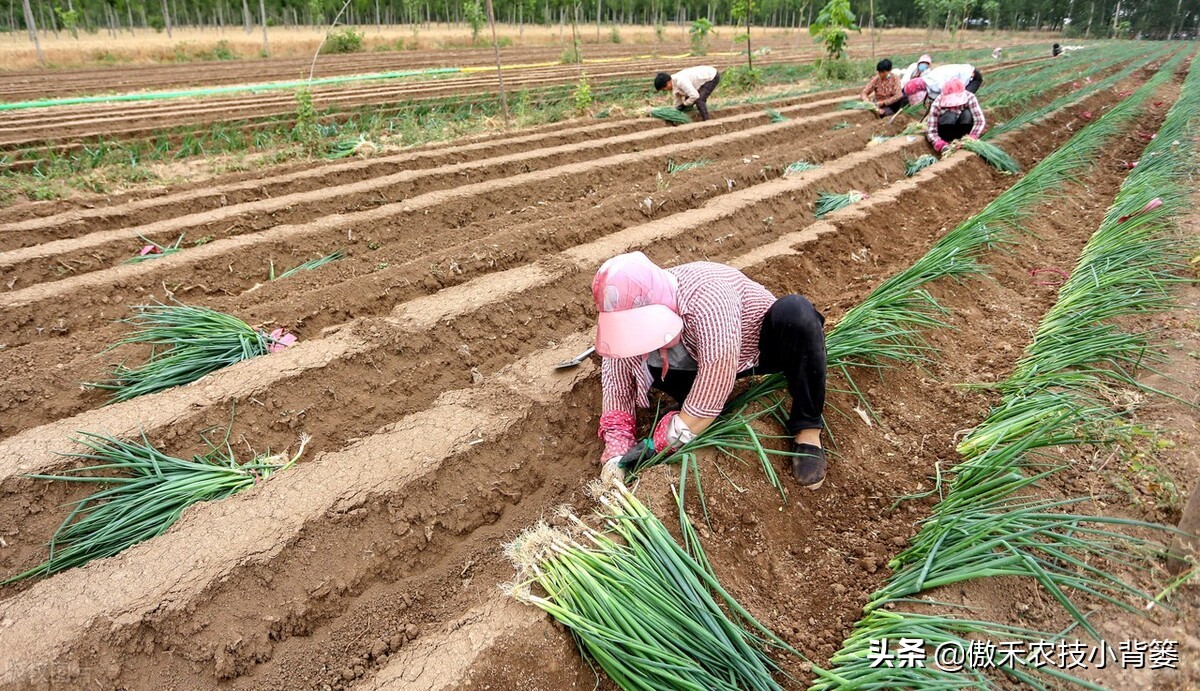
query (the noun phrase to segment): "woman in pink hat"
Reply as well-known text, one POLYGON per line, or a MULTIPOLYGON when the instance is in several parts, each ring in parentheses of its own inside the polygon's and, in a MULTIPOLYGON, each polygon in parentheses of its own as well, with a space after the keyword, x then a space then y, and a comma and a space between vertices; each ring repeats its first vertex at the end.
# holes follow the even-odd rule
POLYGON ((596 350, 603 358, 601 370, 603 409, 598 432, 605 445, 602 457, 606 473, 618 472, 648 454, 680 447, 705 430, 721 413, 738 377, 783 372, 793 400, 787 428, 792 437, 792 473, 800 484, 815 491, 824 481, 827 464, 820 437, 826 378, 826 357, 822 315, 800 294, 775 298, 768 290, 732 267, 710 262, 694 262, 667 269, 659 268, 639 251, 613 257, 601 266, 591 286, 598 315, 596 350), (681 404, 681 409, 663 415, 649 439, 636 443, 636 407, 649 407, 648 391, 657 387, 681 404))
POLYGON ((977 140, 984 130, 986 123, 983 112, 975 95, 967 90, 962 82, 956 79, 952 79, 944 84, 940 96, 933 102, 928 117, 926 129, 927 138, 939 154, 953 142, 966 136, 977 140))

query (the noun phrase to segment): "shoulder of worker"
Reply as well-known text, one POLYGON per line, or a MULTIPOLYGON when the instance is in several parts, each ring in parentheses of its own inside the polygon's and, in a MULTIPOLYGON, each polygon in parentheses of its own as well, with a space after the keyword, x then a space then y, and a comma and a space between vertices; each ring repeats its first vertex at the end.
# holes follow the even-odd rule
POLYGON ((677 278, 681 297, 697 292, 728 292, 739 294, 748 289, 754 291, 767 291, 767 289, 751 279, 738 269, 721 263, 700 261, 687 263, 666 270, 677 278))
POLYGON ((673 79, 702 79, 706 81, 710 80, 717 72, 716 68, 708 65, 700 65, 683 69, 673 75, 673 79))

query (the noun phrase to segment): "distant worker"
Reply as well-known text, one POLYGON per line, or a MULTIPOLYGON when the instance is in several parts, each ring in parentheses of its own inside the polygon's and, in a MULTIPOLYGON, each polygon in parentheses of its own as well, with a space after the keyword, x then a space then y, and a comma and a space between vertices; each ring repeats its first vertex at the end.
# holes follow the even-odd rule
POLYGON ((598 317, 595 351, 601 356, 602 413, 598 432, 604 443, 602 477, 622 477, 622 470, 663 451, 679 448, 708 428, 723 411, 739 377, 782 372, 792 401, 786 424, 793 476, 801 486, 816 491, 826 478, 827 462, 820 440, 826 391, 827 360, 822 316, 808 299, 796 294, 776 298, 769 290, 731 266, 708 262, 691 262, 663 270, 639 251, 615 256, 600 266, 591 286, 598 317), (648 391, 653 387, 665 392, 682 407, 663 415, 649 438, 636 443, 636 409, 649 407, 648 391))
POLYGON ((710 120, 706 101, 720 81, 720 75, 714 66, 695 66, 680 71, 674 74, 658 73, 654 80, 654 87, 656 91, 672 90, 677 110, 684 111, 694 105, 704 121, 710 120))
POLYGON ((1057 57, 1061 55, 1063 51, 1059 43, 1054 43, 1052 46, 1052 57, 1057 57))
POLYGON ((932 59, 930 55, 926 54, 920 56, 916 62, 912 63, 900 73, 901 86, 903 86, 913 79, 922 76, 926 71, 932 67, 932 59))
POLYGON ((916 104, 927 100, 931 102, 936 100, 940 96, 945 84, 954 78, 965 84, 965 90, 973 94, 977 92, 983 81, 982 74, 971 64, 951 64, 938 66, 927 71, 920 77, 914 78, 904 86, 904 93, 908 98, 910 104, 916 104))
POLYGON ((976 97, 966 89, 959 79, 951 79, 944 84, 940 96, 932 103, 927 122, 926 133, 928 139, 936 151, 941 153, 954 141, 967 137, 978 139, 983 132, 986 125, 985 117, 976 97))
POLYGON ((906 104, 899 77, 893 73, 892 62, 886 58, 877 62, 876 73, 859 95, 863 101, 875 105, 877 114, 881 116, 890 115, 896 112, 906 104))

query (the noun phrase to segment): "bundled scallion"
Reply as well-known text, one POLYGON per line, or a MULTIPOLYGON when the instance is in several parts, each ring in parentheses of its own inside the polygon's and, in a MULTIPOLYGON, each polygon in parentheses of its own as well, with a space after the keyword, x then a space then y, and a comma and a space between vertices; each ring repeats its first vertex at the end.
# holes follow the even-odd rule
POLYGON ((668 160, 667 172, 673 175, 678 173, 703 167, 712 163, 711 159, 701 159, 699 160, 677 164, 672 160, 668 160))
POLYGON ((967 137, 963 137, 959 142, 962 148, 979 156, 990 165, 1007 174, 1013 174, 1020 171, 1020 165, 1014 158, 1002 149, 992 143, 967 137))
POLYGON ((843 102, 839 105, 839 109, 848 110, 860 110, 876 112, 878 111, 878 107, 875 103, 861 100, 848 100, 843 102))
POLYGON ((147 361, 134 369, 118 364, 109 380, 92 384, 97 388, 113 392, 110 402, 120 402, 142 395, 189 383, 226 366, 288 346, 295 342, 295 337, 278 329, 268 334, 254 328, 236 317, 206 308, 177 304, 151 304, 135 306, 136 316, 122 321, 133 325, 134 332, 116 344, 150 344, 153 349, 147 361))
POLYGON ((785 177, 798 174, 806 171, 816 169, 820 165, 801 160, 789 164, 785 169, 783 175, 785 177))
POLYGON ((837 211, 862 200, 868 196, 864 193, 856 190, 852 190, 846 193, 838 194, 823 192, 819 194, 815 207, 815 215, 818 219, 822 218, 830 213, 837 211))
POLYGON ((915 159, 910 159, 905 156, 905 173, 906 177, 911 177, 926 168, 936 163, 938 159, 934 156, 930 154, 925 154, 915 159))
POLYGON ((184 238, 184 234, 182 234, 170 245, 161 245, 139 235, 138 237, 145 243, 137 255, 126 260, 125 263, 139 263, 182 251, 181 244, 184 238))
POLYGON ((650 110, 649 115, 653 117, 675 125, 689 123, 693 121, 689 116, 674 107, 658 107, 650 110))
POLYGON ((70 482, 91 483, 106 486, 77 503, 49 541, 50 554, 45 562, 0 582, 5 585, 34 576, 45 576, 85 564, 91 560, 115 555, 131 546, 162 534, 179 519, 185 509, 196 503, 222 499, 254 486, 294 464, 302 454, 309 438, 301 435, 297 452, 292 456, 261 454, 244 463, 237 461, 227 439, 220 444, 208 443, 209 451, 186 460, 168 455, 155 448, 143 435, 140 441, 126 441, 102 434, 83 433, 76 441, 86 447, 87 451, 63 455, 85 460, 92 464, 57 475, 34 475, 29 478, 70 482))
POLYGON ((685 540, 693 552, 677 544, 665 527, 628 489, 619 484, 599 497, 608 530, 600 533, 572 515, 573 534, 541 524, 527 531, 505 549, 518 569, 520 582, 507 590, 514 598, 547 611, 570 629, 584 651, 589 654, 618 686, 625 689, 781 690, 773 675, 779 667, 764 650, 771 647, 798 654, 751 615, 722 588, 710 569, 690 524, 684 523, 685 540), (534 583, 548 594, 544 597, 532 593, 534 583))
POLYGON ((778 123, 785 122, 790 119, 783 115, 777 110, 775 109, 767 109, 764 111, 771 123, 778 123))

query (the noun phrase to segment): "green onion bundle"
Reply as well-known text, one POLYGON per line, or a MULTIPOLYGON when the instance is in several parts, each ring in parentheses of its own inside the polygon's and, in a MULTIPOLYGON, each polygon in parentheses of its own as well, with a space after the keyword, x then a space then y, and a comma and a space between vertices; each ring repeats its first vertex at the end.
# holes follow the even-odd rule
POLYGON ((570 629, 581 647, 622 689, 771 690, 782 689, 771 675, 779 669, 763 648, 772 647, 798 654, 752 616, 723 589, 709 568, 690 524, 684 523, 685 537, 694 554, 677 544, 664 525, 621 484, 599 496, 608 530, 602 533, 571 517, 576 535, 541 524, 527 531, 505 549, 518 568, 520 583, 507 589, 518 600, 541 608, 570 629), (535 583, 549 595, 542 597, 531 592, 535 583))
POLYGON ((820 165, 801 160, 789 164, 785 169, 783 175, 785 177, 798 174, 806 171, 816 169, 820 165))
POLYGON ((925 154, 915 159, 910 159, 905 156, 905 173, 906 177, 911 177, 922 170, 936 163, 939 160, 934 156, 930 154, 925 154))
POLYGON ((139 254, 126 260, 125 263, 134 264, 158 258, 182 251, 181 244, 184 238, 184 234, 181 234, 172 245, 161 245, 150 240, 140 235, 138 236, 145 244, 139 254))
POLYGON ((241 361, 267 353, 273 343, 287 344, 257 330, 236 317, 206 308, 178 304, 172 305, 152 304, 133 307, 137 313, 134 317, 122 321, 133 325, 133 332, 117 344, 150 344, 153 348, 148 360, 136 368, 117 365, 110 380, 91 384, 97 388, 113 392, 110 403, 128 400, 138 396, 193 382, 210 373, 241 361))
POLYGON ((775 109, 767 109, 764 111, 771 123, 778 123, 785 122, 790 119, 783 115, 777 110, 775 109))
POLYGON ((83 433, 77 441, 89 451, 64 455, 93 463, 58 475, 34 475, 29 478, 68 482, 91 483, 107 486, 76 503, 49 543, 50 555, 44 563, 0 582, 5 585, 33 576, 47 576, 101 558, 112 556, 133 545, 160 535, 178 520, 184 510, 195 503, 223 499, 258 484, 294 464, 302 454, 309 438, 302 435, 297 453, 291 457, 263 454, 243 463, 237 462, 227 439, 220 446, 210 443, 208 453, 186 460, 167 455, 155 448, 143 435, 140 442, 126 441, 102 434, 83 433))
POLYGON ((878 107, 872 102, 857 100, 848 100, 843 102, 839 105, 839 109, 846 110, 860 110, 876 112, 878 111, 878 107))
POLYGON ((673 175, 678 173, 703 167, 712 163, 711 159, 700 159, 700 160, 675 164, 672 160, 668 160, 667 172, 673 175))
POLYGON ((840 210, 865 198, 868 195, 856 190, 851 190, 850 192, 839 194, 824 192, 820 193, 816 202, 815 209, 815 215, 818 219, 822 218, 830 213, 840 210))
POLYGON ((658 107, 650 110, 649 115, 653 117, 675 125, 691 123, 692 119, 686 114, 673 107, 658 107))
POLYGON ((269 264, 269 274, 268 278, 272 281, 286 279, 300 272, 313 270, 332 262, 339 260, 345 256, 345 252, 340 249, 328 255, 307 261, 303 263, 276 275, 273 260, 269 264))
POLYGON ((1006 174, 1013 174, 1020 171, 1020 167, 1018 163, 1012 156, 996 145, 969 137, 963 137, 959 142, 963 149, 974 153, 984 159, 988 164, 1006 174))

